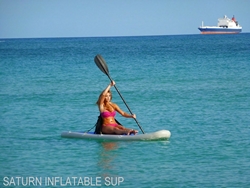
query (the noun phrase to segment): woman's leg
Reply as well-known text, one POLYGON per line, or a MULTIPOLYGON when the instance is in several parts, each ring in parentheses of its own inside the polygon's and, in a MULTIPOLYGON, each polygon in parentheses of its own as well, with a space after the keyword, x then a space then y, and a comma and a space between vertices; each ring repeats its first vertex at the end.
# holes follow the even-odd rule
POLYGON ((107 134, 115 134, 120 135, 125 134, 129 134, 134 131, 131 129, 124 128, 122 129, 118 127, 109 126, 105 126, 105 124, 102 128, 102 133, 107 134))
POLYGON ((116 127, 120 129, 126 130, 130 133, 136 134, 139 132, 137 130, 126 128, 121 125, 117 125, 116 127))

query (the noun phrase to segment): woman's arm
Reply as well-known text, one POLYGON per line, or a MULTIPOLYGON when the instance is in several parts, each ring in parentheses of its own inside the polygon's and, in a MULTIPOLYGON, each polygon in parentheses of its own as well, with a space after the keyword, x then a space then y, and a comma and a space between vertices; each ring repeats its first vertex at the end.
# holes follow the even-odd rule
POLYGON ((136 119, 136 115, 134 114, 132 114, 132 115, 125 112, 121 110, 117 104, 112 103, 112 107, 119 113, 124 117, 128 118, 132 118, 136 119))
POLYGON ((104 89, 100 95, 98 100, 97 103, 99 105, 103 104, 104 100, 106 96, 106 95, 110 89, 111 87, 115 85, 115 82, 113 81, 105 88, 107 89, 104 89))

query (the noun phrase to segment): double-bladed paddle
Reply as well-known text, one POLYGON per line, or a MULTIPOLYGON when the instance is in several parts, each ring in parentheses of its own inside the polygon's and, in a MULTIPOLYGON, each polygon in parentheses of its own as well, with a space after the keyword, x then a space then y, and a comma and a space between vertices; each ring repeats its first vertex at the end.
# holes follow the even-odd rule
MULTIPOLYGON (((94 60, 99 69, 105 74, 107 75, 110 80, 111 81, 112 81, 111 76, 110 78, 108 67, 105 61, 102 57, 102 56, 98 54, 98 55, 95 56, 94 60)), ((126 106, 131 114, 133 114, 132 112, 125 101, 121 94, 117 88, 115 84, 114 86, 115 88, 118 93, 126 106)), ((134 118, 134 119, 139 127, 143 133, 144 135, 144 132, 142 128, 137 120, 137 119, 134 118)))

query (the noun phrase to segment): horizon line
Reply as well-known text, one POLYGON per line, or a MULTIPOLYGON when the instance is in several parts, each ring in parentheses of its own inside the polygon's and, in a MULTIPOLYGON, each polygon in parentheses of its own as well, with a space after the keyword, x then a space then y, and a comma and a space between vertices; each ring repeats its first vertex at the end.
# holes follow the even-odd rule
MULTIPOLYGON (((130 37, 151 37, 168 36, 172 36, 189 35, 202 35, 199 33, 195 33, 197 34, 176 34, 160 35, 126 35, 120 36, 122 35, 112 36, 78 36, 74 37, 69 36, 65 37, 61 36, 63 37, 12 37, 0 38, 0 40, 9 39, 48 39, 65 38, 113 38, 130 37)), ((250 33, 250 32, 242 32, 240 33, 237 34, 245 34, 250 33)), ((225 35, 224 33, 223 35, 225 35)))

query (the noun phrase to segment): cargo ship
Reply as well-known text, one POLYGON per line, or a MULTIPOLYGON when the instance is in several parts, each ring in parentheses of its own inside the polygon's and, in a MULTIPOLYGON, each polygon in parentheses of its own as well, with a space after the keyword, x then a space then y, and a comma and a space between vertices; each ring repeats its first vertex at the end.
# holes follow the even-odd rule
POLYGON ((241 32, 242 31, 242 27, 239 25, 234 16, 233 17, 232 19, 229 19, 226 15, 222 18, 220 18, 219 17, 217 26, 204 26, 202 20, 202 26, 198 27, 198 28, 201 32, 201 34, 236 34, 241 32))

